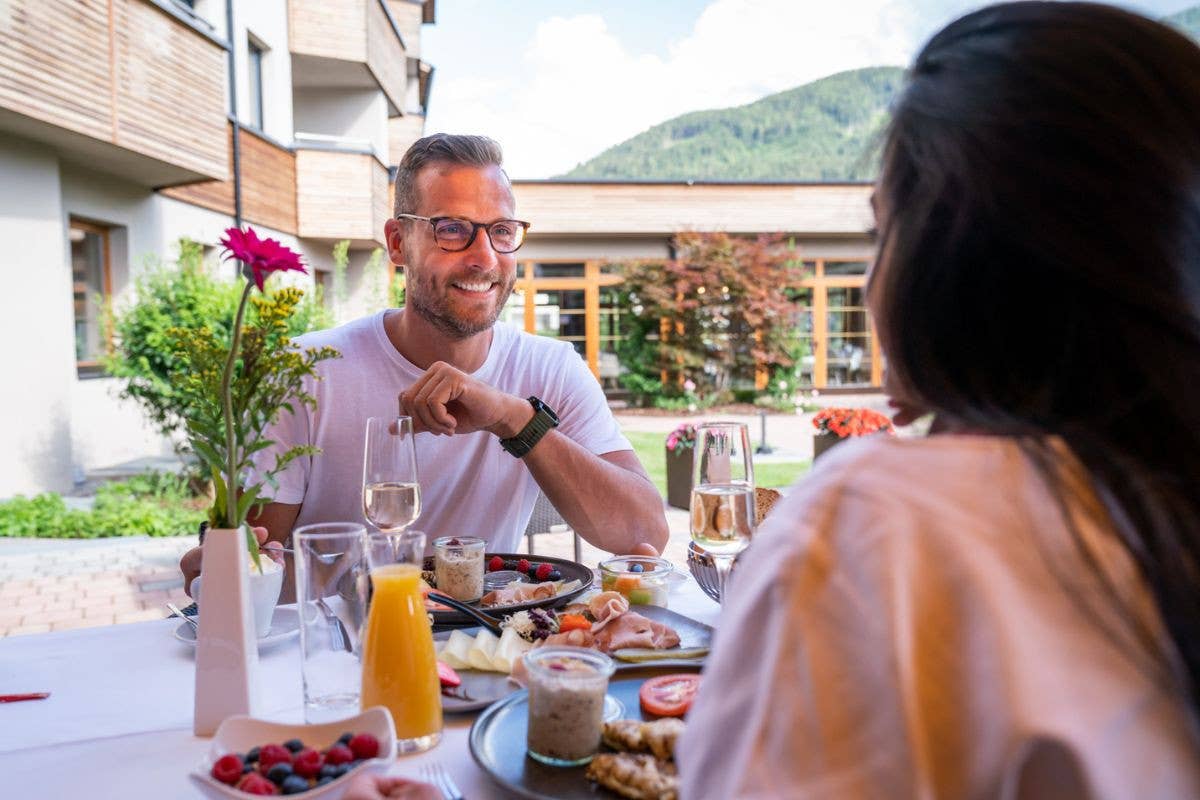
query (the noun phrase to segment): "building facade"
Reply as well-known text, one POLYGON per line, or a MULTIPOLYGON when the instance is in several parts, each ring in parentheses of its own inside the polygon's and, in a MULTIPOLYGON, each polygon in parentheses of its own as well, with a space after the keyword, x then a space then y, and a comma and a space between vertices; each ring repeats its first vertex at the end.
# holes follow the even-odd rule
POLYGON ((808 351, 800 366, 800 386, 819 389, 874 389, 882 384, 882 358, 866 311, 864 295, 867 268, 874 251, 869 184, 591 181, 515 181, 518 216, 532 223, 525 246, 520 250, 519 281, 504 316, 529 331, 571 340, 605 387, 614 388, 620 369, 614 352, 622 334, 621 316, 629 313, 618 300, 618 261, 670 259, 672 236, 681 231, 722 231, 739 235, 783 233, 792 241, 808 270, 796 303, 797 324, 808 351))
POLYGON ((420 56, 421 27, 435 20, 432 0, 6 0, 0 3, 0 230, 0 269, 13 289, 0 299, 0 330, 8 344, 0 432, 0 496, 67 489, 92 468, 169 450, 132 404, 116 400, 117 387, 96 365, 104 348, 99 317, 106 302, 123 303, 146 259, 172 260, 181 237, 214 246, 224 229, 239 220, 301 252, 320 283, 331 273, 333 243, 350 240, 349 311, 370 291, 364 268, 373 249, 383 246, 383 223, 389 213, 389 168, 423 131, 433 70, 420 56))

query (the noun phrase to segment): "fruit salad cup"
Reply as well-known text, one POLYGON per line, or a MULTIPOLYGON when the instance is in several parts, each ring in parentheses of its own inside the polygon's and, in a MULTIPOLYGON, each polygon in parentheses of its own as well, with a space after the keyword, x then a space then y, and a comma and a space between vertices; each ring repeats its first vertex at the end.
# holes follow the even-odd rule
POLYGON ((604 591, 615 591, 621 594, 633 605, 653 605, 667 607, 667 581, 673 570, 672 564, 664 558, 640 556, 617 556, 600 563, 601 577, 601 586, 604 591))

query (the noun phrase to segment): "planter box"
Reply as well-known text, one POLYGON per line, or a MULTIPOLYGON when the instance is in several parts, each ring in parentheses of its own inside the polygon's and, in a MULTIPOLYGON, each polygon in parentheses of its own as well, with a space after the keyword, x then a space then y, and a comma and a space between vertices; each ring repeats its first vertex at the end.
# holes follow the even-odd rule
POLYGON ((819 433, 814 435, 813 440, 813 459, 814 461, 830 449, 845 440, 832 433, 819 433))
POLYGON ((687 448, 675 451, 665 450, 667 485, 667 502, 670 506, 687 510, 690 506, 690 496, 692 488, 694 448, 687 448))

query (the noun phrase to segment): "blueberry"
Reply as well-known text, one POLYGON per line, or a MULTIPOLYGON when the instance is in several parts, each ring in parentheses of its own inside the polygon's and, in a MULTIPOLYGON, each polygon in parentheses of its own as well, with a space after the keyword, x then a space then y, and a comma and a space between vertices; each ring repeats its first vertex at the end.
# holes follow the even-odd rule
POLYGON ((287 795, 296 794, 307 791, 310 787, 308 781, 304 778, 294 774, 286 777, 280 785, 283 794, 287 795))
POLYGON ((556 569, 552 569, 548 576, 548 580, 553 581, 557 581, 562 579, 562 574, 560 570, 556 569))
POLYGON ((531 564, 527 572, 529 578, 536 581, 537 579, 536 574, 538 566, 531 564))
POLYGON ((348 746, 349 743, 355 734, 352 732, 346 732, 341 735, 337 741, 338 744, 344 745, 348 746))
POLYGON ((298 752, 304 748, 303 742, 299 739, 292 739, 283 743, 283 746, 293 753, 298 752))
POLYGON ((243 774, 249 773, 255 769, 254 765, 250 763, 245 763, 243 767, 243 774))
POLYGON ((638 562, 632 563, 629 568, 629 571, 635 573, 640 573, 644 572, 644 565, 638 562))
POLYGON ((504 560, 504 568, 507 570, 515 570, 517 565, 517 561, 513 559, 504 560))
POLYGON ((245 756, 244 761, 248 763, 254 763, 258 761, 260 754, 260 747, 256 746, 248 751, 245 756))
POLYGON ((316 781, 316 786, 318 787, 323 786, 334 781, 336 779, 331 776, 322 777, 316 781))
POLYGON ((274 783, 281 786, 284 780, 293 775, 293 769, 291 764, 286 762, 280 762, 271 766, 267 773, 266 777, 274 783))
POLYGON ((338 769, 337 765, 329 764, 323 764, 319 772, 319 777, 327 777, 332 778, 337 777, 337 773, 338 769))

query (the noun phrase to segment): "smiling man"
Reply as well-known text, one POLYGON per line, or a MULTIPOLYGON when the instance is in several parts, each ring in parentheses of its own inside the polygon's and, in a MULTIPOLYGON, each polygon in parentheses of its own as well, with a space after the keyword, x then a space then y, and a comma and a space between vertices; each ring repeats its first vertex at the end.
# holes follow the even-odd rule
MULTIPOLYGON (((319 521, 363 521, 361 483, 366 418, 404 413, 413 417, 423 510, 413 527, 432 537, 471 534, 487 539, 491 551, 516 552, 540 487, 571 526, 587 541, 609 552, 646 554, 663 549, 668 535, 662 500, 612 416, 598 382, 569 343, 531 335, 496 321, 516 282, 516 256, 530 223, 519 220, 498 144, 485 137, 438 134, 420 139, 406 153, 397 171, 395 214, 385 225, 389 256, 406 270, 406 305, 297 339, 301 347, 332 345, 343 357, 318 364, 320 379, 306 385, 317 401, 315 410, 298 407, 295 414, 285 413, 267 435, 277 445, 256 455, 258 464, 270 464, 286 448, 306 443, 322 448, 321 455, 298 459, 279 475, 274 498, 255 519, 274 541, 284 542, 295 527, 319 521)), ((181 560, 186 586, 199 570, 201 551, 197 547, 181 560)))

